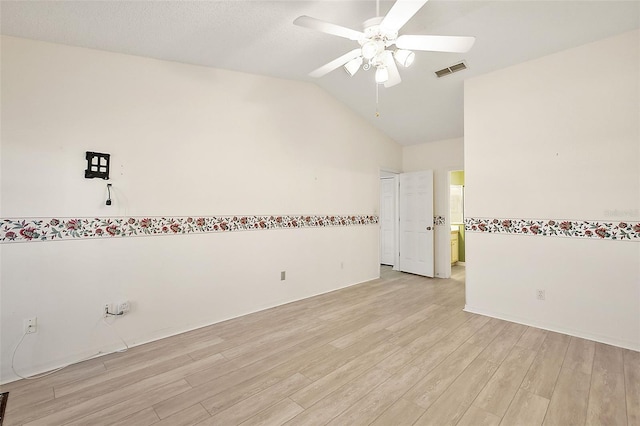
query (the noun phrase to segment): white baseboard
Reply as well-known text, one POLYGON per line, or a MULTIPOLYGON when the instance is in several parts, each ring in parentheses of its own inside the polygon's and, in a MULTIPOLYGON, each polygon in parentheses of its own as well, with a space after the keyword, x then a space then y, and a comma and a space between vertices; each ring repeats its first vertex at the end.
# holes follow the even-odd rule
POLYGON ((640 342, 629 341, 596 334, 564 327, 553 324, 537 321, 530 319, 492 311, 465 305, 464 311, 491 317, 533 327, 594 341, 640 352, 640 342))

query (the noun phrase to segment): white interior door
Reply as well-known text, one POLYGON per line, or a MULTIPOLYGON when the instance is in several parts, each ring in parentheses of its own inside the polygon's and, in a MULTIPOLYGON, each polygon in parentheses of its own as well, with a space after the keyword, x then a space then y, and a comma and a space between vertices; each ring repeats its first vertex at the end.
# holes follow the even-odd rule
POLYGON ((395 239, 396 231, 396 188, 397 182, 395 177, 381 178, 380 185, 380 192, 381 196, 380 205, 380 264, 395 266, 396 251, 395 239))
POLYGON ((400 243, 400 271, 431 277, 434 277, 434 235, 433 212, 433 170, 400 174, 400 189, 399 193, 400 207, 399 217, 400 243))

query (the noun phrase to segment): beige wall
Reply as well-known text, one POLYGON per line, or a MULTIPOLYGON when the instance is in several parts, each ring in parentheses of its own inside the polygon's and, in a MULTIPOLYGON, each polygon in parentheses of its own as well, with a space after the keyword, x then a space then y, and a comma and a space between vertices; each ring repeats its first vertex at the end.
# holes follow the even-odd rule
MULTIPOLYGON (((465 214, 467 218, 554 219, 605 222, 640 222, 640 135, 638 121, 640 115, 639 54, 640 32, 634 31, 562 52, 465 81, 465 214)), ((467 232, 467 310, 473 311, 635 349, 640 350, 640 243, 628 241, 492 234, 467 232), (545 302, 536 300, 536 289, 546 289, 545 302)))
MULTIPOLYGON (((401 169, 401 147, 314 85, 228 71, 13 38, 2 37, 2 106, 1 213, 2 218, 209 215, 304 214, 378 214, 379 169, 401 169), (84 152, 90 150, 112 154, 113 206, 105 207, 106 189, 105 181, 84 179, 84 152)), ((113 325, 126 341, 135 344, 378 277, 378 226, 338 227, 174 236, 9 244, 0 244, 2 289, 1 382, 15 378, 9 370, 11 351, 21 336, 23 318, 38 316, 39 332, 26 338, 16 359, 21 373, 29 374, 119 347, 118 338, 100 322, 103 303, 130 299, 134 310, 113 325), (279 281, 282 270, 287 270, 287 281, 279 281)))

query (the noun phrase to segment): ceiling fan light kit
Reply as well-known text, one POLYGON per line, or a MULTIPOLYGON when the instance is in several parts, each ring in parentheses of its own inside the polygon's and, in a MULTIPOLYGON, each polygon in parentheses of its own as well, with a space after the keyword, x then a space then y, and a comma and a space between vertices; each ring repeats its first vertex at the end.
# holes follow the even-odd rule
POLYGON ((408 67, 414 62, 415 58, 415 53, 411 51, 402 49, 399 49, 395 51, 394 55, 395 59, 398 63, 399 64, 404 67, 408 67))
MULTIPOLYGON (((401 83, 401 78, 397 68, 396 62, 403 67, 408 67, 415 61, 415 53, 411 50, 463 53, 468 51, 475 41, 474 37, 416 35, 398 35, 399 30, 423 7, 427 0, 397 0, 385 17, 376 17, 366 20, 363 25, 364 31, 360 32, 334 24, 306 16, 301 16, 294 20, 294 24, 359 42, 360 47, 320 67, 308 74, 313 77, 321 77, 342 66, 351 77, 361 68, 365 70, 375 68, 375 82, 388 88, 401 83)), ((379 2, 376 9, 379 10, 379 2)))
POLYGON ((384 66, 378 66, 376 70, 375 75, 375 79, 376 83, 381 84, 386 83, 389 79, 389 73, 386 67, 384 66))
POLYGON ((362 65, 363 61, 363 57, 358 57, 356 58, 351 60, 344 65, 344 68, 347 73, 351 76, 355 75, 355 73, 359 70, 362 65))

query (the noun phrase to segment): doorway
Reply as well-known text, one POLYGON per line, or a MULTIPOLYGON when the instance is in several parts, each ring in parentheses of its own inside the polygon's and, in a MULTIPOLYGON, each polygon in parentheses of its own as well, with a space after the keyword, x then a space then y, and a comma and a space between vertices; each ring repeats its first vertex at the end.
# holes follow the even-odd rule
POLYGON ((381 171, 380 179, 380 264, 392 266, 394 270, 430 277, 434 276, 435 257, 434 252, 434 235, 435 231, 433 213, 433 170, 416 172, 398 173, 381 171))
POLYGON ((464 215, 464 192, 465 188, 464 181, 464 170, 458 170, 449 172, 449 180, 450 184, 449 191, 450 224, 451 228, 451 265, 465 265, 465 238, 464 215))

